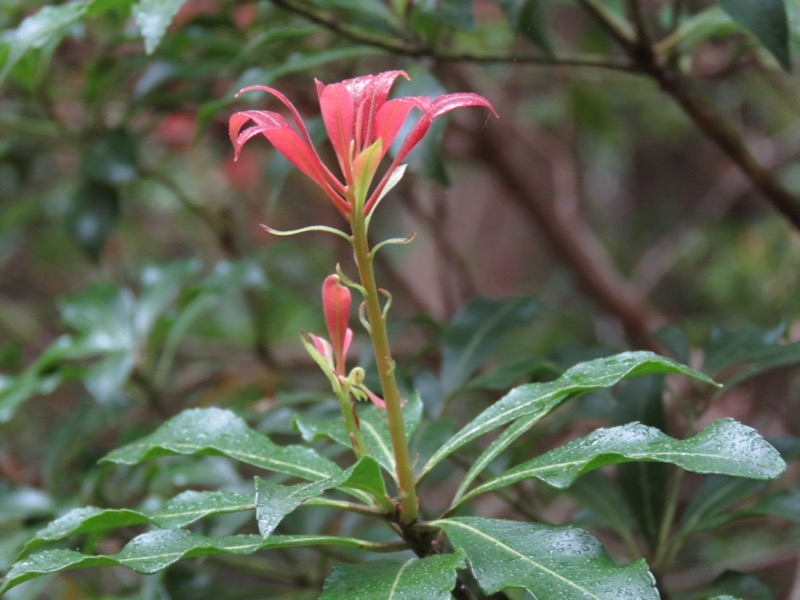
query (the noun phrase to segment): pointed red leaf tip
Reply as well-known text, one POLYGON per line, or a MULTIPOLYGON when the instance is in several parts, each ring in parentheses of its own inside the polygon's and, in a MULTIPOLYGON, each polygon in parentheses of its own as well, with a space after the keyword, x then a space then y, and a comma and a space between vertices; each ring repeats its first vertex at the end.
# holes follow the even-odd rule
MULTIPOLYGON (((373 168, 377 170, 378 164, 389 149, 413 108, 421 112, 402 144, 398 153, 365 204, 364 212, 368 214, 375 205, 391 175, 407 155, 423 138, 434 119, 455 109, 465 107, 484 107, 497 114, 490 102, 482 96, 472 93, 447 94, 434 98, 419 96, 404 97, 387 100, 392 87, 399 77, 411 79, 403 70, 395 70, 372 75, 366 75, 327 85, 315 80, 322 118, 341 171, 342 179, 337 178, 321 160, 311 141, 309 134, 296 108, 281 92, 267 86, 253 86, 245 88, 236 95, 255 89, 264 91, 277 98, 290 111, 294 126, 290 125, 280 114, 267 111, 244 111, 232 115, 229 126, 230 135, 237 157, 245 143, 258 134, 263 134, 290 162, 322 188, 342 215, 348 219, 353 208, 347 193, 352 193, 355 177, 353 163, 363 150, 381 140, 380 153, 373 168), (249 128, 241 130, 248 121, 253 123, 249 128)), ((361 173, 361 177, 368 181, 374 173, 368 177, 361 173)))
POLYGON ((337 374, 344 375, 346 355, 352 340, 353 332, 348 326, 351 304, 351 294, 349 289, 341 283, 338 275, 330 275, 323 281, 322 292, 323 308, 326 324, 333 349, 335 358, 335 366, 337 374))

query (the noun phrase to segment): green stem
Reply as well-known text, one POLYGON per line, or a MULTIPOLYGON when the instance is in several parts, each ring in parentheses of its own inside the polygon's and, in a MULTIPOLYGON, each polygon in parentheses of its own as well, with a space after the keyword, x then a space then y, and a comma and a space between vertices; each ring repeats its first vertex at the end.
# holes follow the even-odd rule
POLYGON ((354 411, 353 403, 350 399, 348 390, 342 388, 341 392, 337 392, 343 419, 343 423, 348 434, 352 448, 357 458, 360 458, 366 454, 366 448, 354 411))
POLYGON ((684 473, 682 469, 674 468, 673 473, 668 484, 667 499, 658 535, 655 551, 655 556, 651 566, 656 571, 664 571, 669 565, 670 557, 674 556, 673 541, 670 537, 677 509, 679 494, 684 473))
POLYGON ((359 211, 355 211, 351 223, 353 235, 352 242, 357 266, 362 285, 366 292, 364 299, 376 363, 386 406, 388 425, 393 446, 399 492, 399 504, 400 520, 402 524, 409 525, 417 520, 418 509, 413 470, 407 443, 401 407, 402 402, 394 371, 394 363, 392 359, 385 319, 383 315, 371 257, 364 215, 359 211))

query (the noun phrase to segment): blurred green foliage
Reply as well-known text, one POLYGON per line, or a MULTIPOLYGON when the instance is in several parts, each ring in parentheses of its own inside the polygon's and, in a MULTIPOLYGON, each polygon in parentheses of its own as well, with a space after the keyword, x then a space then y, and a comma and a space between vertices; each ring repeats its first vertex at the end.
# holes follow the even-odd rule
MULTIPOLYGON (((443 417, 426 424, 415 445, 427 458, 452 435, 456 423, 497 399, 499 390, 526 381, 548 380, 576 361, 657 340, 661 348, 731 387, 719 395, 689 387, 678 395, 668 382, 586 396, 519 441, 511 458, 492 465, 492 473, 599 423, 617 424, 624 407, 646 424, 689 437, 712 417, 731 413, 770 436, 785 436, 784 458, 797 460, 796 439, 800 431, 800 242, 796 230, 675 100, 624 52, 591 8, 597 5, 626 36, 637 30, 637 6, 662 68, 686 78, 713 110, 732 122, 740 143, 795 197, 798 197, 798 83, 791 62, 800 44, 800 0, 769 0, 754 11, 752 2, 73 0, 65 3, 5 1, 0 4, 0 571, 4 571, 34 531, 65 510, 89 504, 113 507, 160 505, 191 484, 236 493, 250 482, 226 458, 206 458, 113 469, 96 461, 188 407, 229 407, 280 442, 298 439, 291 414, 302 407, 321 419, 332 405, 296 338, 300 330, 322 331, 318 286, 336 262, 351 258, 338 239, 272 239, 257 226, 264 221, 283 230, 319 222, 337 226, 337 214, 264 143, 233 163, 226 120, 236 105, 262 107, 266 97, 234 94, 248 84, 279 85, 309 118, 313 137, 322 139, 312 78, 330 82, 360 74, 401 67, 413 75, 401 93, 474 90, 502 107, 499 123, 455 118, 446 134, 443 127, 410 157, 413 174, 375 220, 382 236, 404 236, 418 229, 415 247, 388 250, 383 257, 381 285, 393 290, 399 375, 409 390, 418 388, 429 416, 443 417), (626 314, 590 285, 606 265, 641 294, 645 325, 669 326, 646 340, 630 335, 626 314), (490 145, 485 133, 502 127, 508 145, 524 149, 532 183, 522 194, 508 190, 506 177, 485 159, 499 149, 490 145)), ((671 597, 699 598, 724 593, 744 598, 779 598, 798 586, 788 556, 798 535, 797 471, 774 486, 688 477, 674 535, 693 542, 660 571, 671 597)), ((269 585, 275 598, 317 597, 331 557, 302 548, 254 562, 251 556, 179 566, 157 576, 108 578, 89 573, 21 585, 8 598, 252 598, 269 585)), ((609 547, 614 557, 653 552, 665 475, 661 466, 602 472, 578 480, 569 493, 579 506, 577 518, 585 526, 621 541, 609 547), (642 504, 637 486, 653 485, 642 504)), ((558 520, 576 512, 575 502, 545 487, 516 489, 528 510, 558 520)), ((283 526, 289 534, 307 527, 347 530, 349 524, 330 523, 321 511, 292 515, 283 526)), ((203 526, 203 534, 235 532, 244 520, 223 514, 203 526)), ((80 548, 90 552, 101 542, 94 534, 80 537, 80 548)))

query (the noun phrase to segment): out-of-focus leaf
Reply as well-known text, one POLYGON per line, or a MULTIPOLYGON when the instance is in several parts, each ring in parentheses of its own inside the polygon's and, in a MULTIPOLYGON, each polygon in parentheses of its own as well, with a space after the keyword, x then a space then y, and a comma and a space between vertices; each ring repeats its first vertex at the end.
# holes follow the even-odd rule
POLYGON ((14 487, 3 485, 0 481, 0 524, 23 521, 30 518, 37 518, 51 514, 55 508, 56 504, 53 498, 42 490, 30 487, 14 487))
POLYGON ((74 0, 58 6, 45 6, 27 18, 14 30, 8 33, 1 42, 8 47, 4 63, 0 72, 0 83, 5 78, 14 66, 30 52, 39 50, 56 45, 85 14, 92 3, 92 0, 74 0))
POLYGON ((621 495, 618 485, 601 471, 595 471, 578 478, 568 489, 568 494, 580 503, 582 507, 592 515, 592 521, 594 525, 611 529, 615 531, 624 539, 633 539, 633 532, 635 524, 635 519, 628 504, 621 495))
POLYGON ((744 27, 752 32, 786 70, 791 69, 791 57, 789 51, 789 30, 788 19, 784 0, 761 0, 757 3, 750 0, 717 0, 720 6, 735 20, 744 27))
POLYGON ((720 476, 707 477, 694 494, 681 517, 679 528, 683 535, 687 535, 697 531, 713 530, 737 516, 731 506, 745 499, 751 498, 766 486, 763 482, 743 478, 720 476))
MULTIPOLYGON (((384 418, 379 414, 380 410, 372 405, 365 404, 358 407, 358 414, 362 436, 371 455, 391 474, 395 475, 395 462, 389 430, 384 418)), ((351 446, 349 437, 342 423, 340 416, 326 419, 314 419, 298 415, 294 420, 305 441, 311 441, 322 438, 328 438, 348 448, 351 446)), ((422 415, 422 403, 418 395, 414 394, 408 400, 402 410, 405 426, 406 435, 410 438, 419 425, 422 415)))
POLYGON ((125 129, 116 129, 106 133, 94 141, 88 148, 81 162, 81 172, 86 180, 113 187, 130 183, 136 178, 138 170, 138 142, 131 132, 125 129))
POLYGON ((49 394, 56 388, 62 378, 57 374, 44 374, 37 368, 29 368, 20 375, 12 376, 0 375, 0 423, 8 422, 12 419, 20 405, 33 396, 49 394))
POLYGON ((152 524, 164 528, 175 528, 182 527, 212 515, 249 510, 255 508, 254 495, 234 492, 186 491, 165 502, 163 506, 154 511, 141 512, 128 509, 104 509, 90 506, 71 510, 36 533, 23 548, 21 556, 25 555, 46 543, 63 539, 73 535, 100 531, 133 525, 152 524))
POLYGON ((72 204, 66 222, 68 233, 77 246, 87 253, 93 260, 98 261, 107 240, 119 220, 120 208, 119 194, 115 188, 105 184, 85 181, 77 189, 72 198, 72 204))
POLYGON ((381 560, 371 561, 367 564, 336 564, 326 580, 321 600, 384 600, 388 599, 397 600, 449 600, 451 596, 450 592, 456 584, 456 570, 466 567, 463 554, 457 553, 434 555, 423 559, 413 558, 405 560, 381 560))
POLYGON ((658 51, 663 54, 667 54, 679 48, 684 52, 691 52, 698 46, 712 39, 736 35, 741 33, 741 28, 733 21, 729 15, 720 8, 712 6, 688 17, 682 21, 679 27, 658 44, 658 51))
POLYGON ((692 472, 721 474, 758 479, 773 479, 784 470, 786 465, 776 450, 771 446, 753 429, 731 419, 719 419, 692 438, 685 440, 674 440, 657 429, 634 423, 618 427, 597 430, 585 437, 571 442, 524 463, 479 486, 466 495, 462 500, 530 478, 536 478, 558 488, 566 488, 580 475, 607 465, 633 461, 652 461, 670 463, 692 472))
POLYGON ((480 436, 519 418, 525 417, 531 426, 539 419, 545 416, 568 398, 577 394, 609 387, 624 379, 642 375, 666 373, 683 374, 714 385, 713 381, 701 373, 650 352, 629 352, 610 357, 602 358, 576 365, 552 382, 528 384, 514 389, 479 415, 453 436, 428 462, 422 470, 421 475, 425 474, 448 455, 480 436))
POLYGON ((484 298, 474 298, 450 321, 444 331, 443 340, 441 376, 446 397, 455 394, 474 372, 495 350, 509 330, 529 322, 534 313, 536 303, 526 298, 515 298, 499 300, 484 298))
POLYGON ((523 381, 533 379, 546 379, 557 375, 561 372, 554 363, 547 360, 528 357, 519 357, 500 363, 497 367, 480 374, 468 380, 462 389, 467 390, 485 389, 490 390, 506 390, 523 381))
POLYGON ((484 592, 490 594, 509 588, 524 588, 538 598, 557 598, 561 600, 582 600, 588 598, 615 598, 623 589, 625 597, 646 600, 659 598, 654 579, 643 559, 624 567, 618 567, 594 537, 579 528, 493 519, 462 517, 433 522, 444 530, 454 547, 463 551, 466 555, 473 573, 484 592))
POLYGON ((725 571, 710 584, 694 591, 688 596, 690 600, 775 600, 768 586, 751 574, 742 573, 734 571, 725 571))
POLYGON ((444 3, 428 3, 422 4, 416 3, 412 15, 411 22, 415 29, 421 32, 430 34, 433 25, 442 25, 465 31, 473 31, 477 29, 472 10, 472 0, 449 0, 444 3))
POLYGON ((545 18, 542 0, 500 0, 499 4, 505 13, 513 30, 523 35, 547 53, 552 56, 553 52, 552 42, 545 18))
POLYGON ((186 0, 139 0, 132 9, 133 16, 144 40, 146 53, 151 54, 156 50, 173 19, 186 0))
POLYGON ((757 361, 765 354, 769 355, 778 344, 786 329, 783 324, 771 329, 760 329, 753 326, 747 326, 735 331, 729 331, 721 329, 714 330, 705 350, 705 358, 703 364, 703 370, 711 374, 716 375, 730 368, 757 361))
POLYGON ((800 523, 800 490, 796 489, 789 489, 766 498, 758 502, 755 506, 750 509, 745 511, 746 514, 752 514, 770 516, 775 517, 796 523, 800 523))
POLYGON ((272 536, 266 539, 258 535, 241 535, 215 538, 207 537, 178 529, 152 531, 138 536, 130 541, 119 554, 111 555, 93 556, 70 550, 59 549, 42 551, 31 555, 13 565, 0 584, 0 595, 22 582, 44 575, 80 568, 107 566, 123 566, 141 573, 155 573, 184 558, 221 554, 246 555, 264 549, 322 545, 335 545, 367 549, 376 548, 375 544, 353 538, 321 535, 304 535, 272 536))

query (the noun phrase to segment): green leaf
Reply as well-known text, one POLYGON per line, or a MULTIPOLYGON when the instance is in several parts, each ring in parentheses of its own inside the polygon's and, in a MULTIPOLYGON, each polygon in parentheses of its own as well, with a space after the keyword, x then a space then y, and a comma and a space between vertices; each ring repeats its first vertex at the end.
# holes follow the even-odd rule
POLYGON ((92 142, 82 159, 80 169, 81 173, 86 180, 112 187, 128 184, 135 180, 138 172, 138 142, 132 133, 125 129, 114 129, 104 134, 92 142))
POLYGON ((545 18, 542 0, 500 0, 500 5, 514 31, 523 35, 543 50, 549 56, 553 56, 553 48, 545 18))
POLYGON ((534 383, 515 388, 497 402, 484 411, 454 435, 452 439, 435 453, 421 471, 420 478, 447 456, 471 441, 497 428, 522 417, 527 417, 529 427, 546 415, 571 396, 597 389, 607 388, 624 379, 642 375, 662 373, 673 373, 686 375, 714 385, 713 381, 701 373, 650 352, 628 352, 579 364, 571 368, 556 380, 545 383, 534 383))
POLYGON ((682 535, 687 536, 694 532, 710 530, 714 529, 729 521, 737 516, 731 508, 733 504, 752 497, 764 488, 764 482, 734 477, 714 476, 706 479, 693 495, 681 517, 679 528, 682 535))
POLYGON ((720 419, 707 427, 694 437, 687 440, 674 440, 659 430, 636 423, 605 429, 598 429, 586 437, 576 440, 520 465, 474 489, 462 500, 530 478, 536 478, 562 490, 583 474, 607 465, 633 461, 650 461, 670 463, 696 473, 713 473, 758 479, 773 479, 785 469, 785 463, 776 450, 763 439, 755 430, 732 419, 720 419))
POLYGON ((243 420, 230 411, 215 408, 187 410, 167 421, 153 433, 136 442, 127 445, 108 454, 102 461, 120 464, 136 464, 147 459, 172 455, 222 455, 254 466, 311 480, 317 480, 339 474, 341 470, 333 463, 309 448, 298 446, 279 446, 270 441, 267 437, 249 428, 243 420))
POLYGON ((362 457, 357 463, 339 475, 320 481, 294 485, 275 484, 256 477, 256 514, 260 534, 265 537, 271 535, 283 518, 309 499, 320 496, 327 490, 332 488, 353 489, 367 492, 382 503, 382 505, 387 506, 386 491, 378 463, 370 457, 362 457))
POLYGON ((92 3, 92 0, 74 0, 58 6, 45 6, 27 18, 14 30, 5 36, 5 42, 8 47, 4 65, 0 71, 0 84, 14 66, 30 52, 55 46, 85 14, 92 3))
POLYGON ((22 582, 44 575, 80 568, 107 566, 123 566, 141 573, 155 573, 184 558, 221 554, 247 555, 260 550, 318 545, 336 545, 380 551, 382 546, 357 539, 337 536, 311 535, 273 536, 265 539, 259 535, 241 535, 215 538, 207 537, 178 529, 152 531, 135 537, 116 555, 93 556, 66 549, 47 550, 36 553, 12 565, 0 585, 0 595, 22 582))
POLYGON ((71 510, 36 533, 27 543, 21 551, 22 556, 46 543, 63 539, 73 535, 143 524, 152 524, 162 528, 174 528, 183 527, 204 518, 215 515, 254 509, 254 495, 234 492, 208 491, 200 492, 191 490, 182 493, 167 501, 158 510, 142 512, 126 509, 104 509, 90 506, 71 510))
POLYGON ((789 489, 764 499, 759 502, 751 509, 744 511, 748 514, 766 515, 775 517, 795 523, 800 523, 800 490, 796 489, 789 489))
POLYGON ((493 519, 464 517, 436 521, 432 524, 442 528, 456 549, 461 549, 466 555, 473 573, 484 592, 490 594, 509 588, 525 588, 537 598, 557 598, 561 600, 601 599, 622 597, 646 600, 659 598, 654 579, 643 559, 624 567, 618 567, 594 537, 579 528, 493 519))
MULTIPOLYGON (((362 404, 357 407, 361 433, 370 455, 393 476, 395 475, 395 462, 389 430, 384 418, 379 409, 370 404, 362 404)), ((342 423, 340 416, 326 419, 312 419, 298 415, 295 419, 295 423, 304 439, 309 442, 321 438, 328 438, 345 447, 351 448, 349 437, 342 423)), ((422 417, 422 403, 418 394, 413 394, 402 409, 407 437, 411 437, 418 427, 422 417)))
POLYGON ((68 233, 76 245, 89 255, 91 259, 97 261, 100 257, 106 241, 119 220, 119 195, 116 189, 107 185, 86 181, 78 187, 71 199, 71 206, 66 219, 66 225, 68 233))
POLYGON ((535 304, 531 299, 519 298, 499 300, 484 298, 473 298, 450 322, 444 330, 443 340, 441 377, 445 396, 451 396, 456 393, 481 364, 487 359, 500 343, 507 332, 530 321, 535 309, 535 304))
POLYGON ((456 583, 456 571, 466 566, 463 553, 456 553, 435 555, 423 559, 413 558, 406 560, 378 560, 357 564, 336 564, 326 580, 321 600, 386 600, 450 600, 450 593, 456 583))
POLYGON ((186 0, 139 0, 133 8, 132 13, 145 42, 145 50, 147 54, 151 54, 156 50, 173 19, 186 0))
POLYGON ((791 70, 791 57, 789 51, 789 30, 788 19, 784 0, 760 0, 756 3, 752 0, 718 0, 719 5, 736 21, 741 25, 752 32, 760 41, 775 57, 786 70, 791 70))
POLYGON ((585 509, 594 517, 593 522, 601 526, 614 530, 622 538, 629 541, 631 546, 635 547, 633 531, 635 526, 635 520, 628 504, 622 496, 616 483, 608 477, 601 471, 595 471, 577 479, 570 487, 568 493, 585 509))

